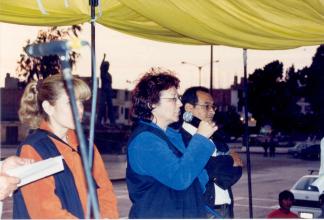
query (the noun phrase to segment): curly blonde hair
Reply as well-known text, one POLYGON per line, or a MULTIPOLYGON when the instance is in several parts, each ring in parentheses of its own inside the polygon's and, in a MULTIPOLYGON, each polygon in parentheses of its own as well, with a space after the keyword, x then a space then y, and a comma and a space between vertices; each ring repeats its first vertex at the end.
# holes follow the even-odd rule
MULTIPOLYGON (((64 83, 62 74, 57 74, 48 77, 44 80, 34 81, 30 82, 25 89, 20 102, 20 107, 18 113, 20 121, 25 124, 32 128, 38 128, 41 120, 43 119, 47 121, 48 120, 48 116, 43 109, 42 104, 44 101, 48 101, 52 105, 54 105, 61 94, 66 91, 64 83)), ((73 77, 73 83, 75 94, 77 99, 82 101, 87 100, 91 97, 91 92, 89 86, 83 81, 77 77, 73 77)))

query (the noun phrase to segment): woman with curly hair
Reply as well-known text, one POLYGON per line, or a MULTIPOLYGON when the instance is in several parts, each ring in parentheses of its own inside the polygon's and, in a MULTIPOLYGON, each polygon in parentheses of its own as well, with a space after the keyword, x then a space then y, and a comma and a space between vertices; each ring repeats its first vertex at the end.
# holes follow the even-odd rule
MULTIPOLYGON (((87 185, 77 139, 74 122, 70 105, 70 101, 65 88, 62 75, 54 75, 47 77, 44 81, 33 82, 29 83, 25 90, 20 103, 19 115, 21 122, 26 124, 35 129, 35 132, 29 135, 19 148, 17 152, 18 156, 31 158, 37 161, 60 155, 63 156, 64 171, 60 172, 48 177, 35 181, 20 188, 14 195, 14 205, 13 218, 33 218, 40 219, 53 218, 63 219, 86 218, 87 214, 87 202, 88 194, 87 185)), ((94 147, 94 154, 92 170, 92 176, 95 183, 101 218, 119 218, 118 213, 116 199, 112 185, 109 179, 102 159, 96 147, 94 147)), ((79 119, 82 119, 83 111, 83 101, 89 99, 91 94, 90 90, 87 84, 81 80, 74 77, 73 82, 76 97, 79 119)))
POLYGON ((208 139, 214 132, 216 128, 214 123, 201 122, 196 133, 191 140, 187 147, 184 144, 180 133, 168 126, 172 123, 178 121, 180 112, 181 102, 178 93, 179 81, 171 72, 153 69, 140 79, 132 93, 133 111, 134 116, 138 119, 137 125, 130 138, 128 146, 128 165, 126 175, 129 195, 132 202, 132 206, 129 214, 129 218, 206 218, 206 212, 203 200, 203 192, 204 186, 209 179, 204 168, 215 147, 213 143, 208 139))

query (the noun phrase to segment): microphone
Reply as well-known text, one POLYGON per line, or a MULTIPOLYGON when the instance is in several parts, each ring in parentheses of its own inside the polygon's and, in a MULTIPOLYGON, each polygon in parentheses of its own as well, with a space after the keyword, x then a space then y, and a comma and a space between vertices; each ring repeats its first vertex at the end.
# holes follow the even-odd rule
POLYGON ((73 49, 77 49, 90 44, 86 41, 82 41, 78 39, 74 39, 76 40, 69 40, 71 41, 65 40, 53 41, 45 43, 33 44, 29 45, 24 48, 25 52, 30 56, 35 57, 39 57, 53 55, 65 55, 67 51, 69 51, 73 49))
POLYGON ((183 115, 183 120, 188 123, 192 125, 197 128, 198 128, 201 121, 201 120, 194 116, 193 115, 191 112, 184 112, 183 115))

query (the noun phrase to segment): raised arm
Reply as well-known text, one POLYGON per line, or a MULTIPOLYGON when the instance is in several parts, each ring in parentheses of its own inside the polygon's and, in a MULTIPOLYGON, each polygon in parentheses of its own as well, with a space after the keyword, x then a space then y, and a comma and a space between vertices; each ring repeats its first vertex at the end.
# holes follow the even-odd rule
POLYGON ((165 141, 158 137, 148 132, 143 132, 136 137, 129 146, 129 160, 133 170, 139 174, 152 176, 162 183, 174 189, 179 190, 186 189, 201 172, 203 169, 214 149, 214 144, 204 137, 198 134, 194 135, 187 148, 184 148, 183 154, 181 157, 177 157, 170 149, 165 141))

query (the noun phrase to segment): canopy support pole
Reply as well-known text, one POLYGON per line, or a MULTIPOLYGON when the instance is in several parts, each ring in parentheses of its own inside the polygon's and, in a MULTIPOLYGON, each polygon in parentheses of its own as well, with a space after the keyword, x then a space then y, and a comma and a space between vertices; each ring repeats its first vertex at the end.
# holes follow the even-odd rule
POLYGON ((94 137, 95 118, 96 114, 97 98, 98 84, 96 74, 96 60, 95 39, 95 8, 98 4, 98 1, 94 0, 90 0, 89 4, 91 5, 91 70, 92 92, 91 113, 90 119, 89 138, 89 159, 91 166, 92 164, 93 153, 94 137))
POLYGON ((248 118, 248 90, 247 71, 247 49, 243 49, 243 53, 244 71, 244 87, 243 91, 244 109, 244 131, 243 146, 246 146, 246 155, 247 167, 248 185, 249 205, 249 218, 253 219, 253 213, 252 194, 251 171, 250 153, 249 142, 249 137, 248 118))
MULTIPOLYGON (((95 38, 95 20, 96 18, 95 9, 98 5, 98 0, 89 0, 89 4, 91 7, 91 70, 92 86, 92 90, 91 113, 90 119, 89 136, 89 150, 88 155, 89 165, 92 169, 94 149, 94 134, 95 120, 96 114, 97 98, 98 84, 96 74, 96 61, 95 38)), ((92 207, 93 215, 96 219, 100 218, 99 209, 97 198, 92 197, 94 196, 89 195, 90 201, 88 200, 87 208, 88 212, 87 214, 88 214, 87 218, 90 218, 91 210, 91 205, 92 207)))
POLYGON ((210 50, 210 93, 213 97, 213 45, 211 45, 210 50))

